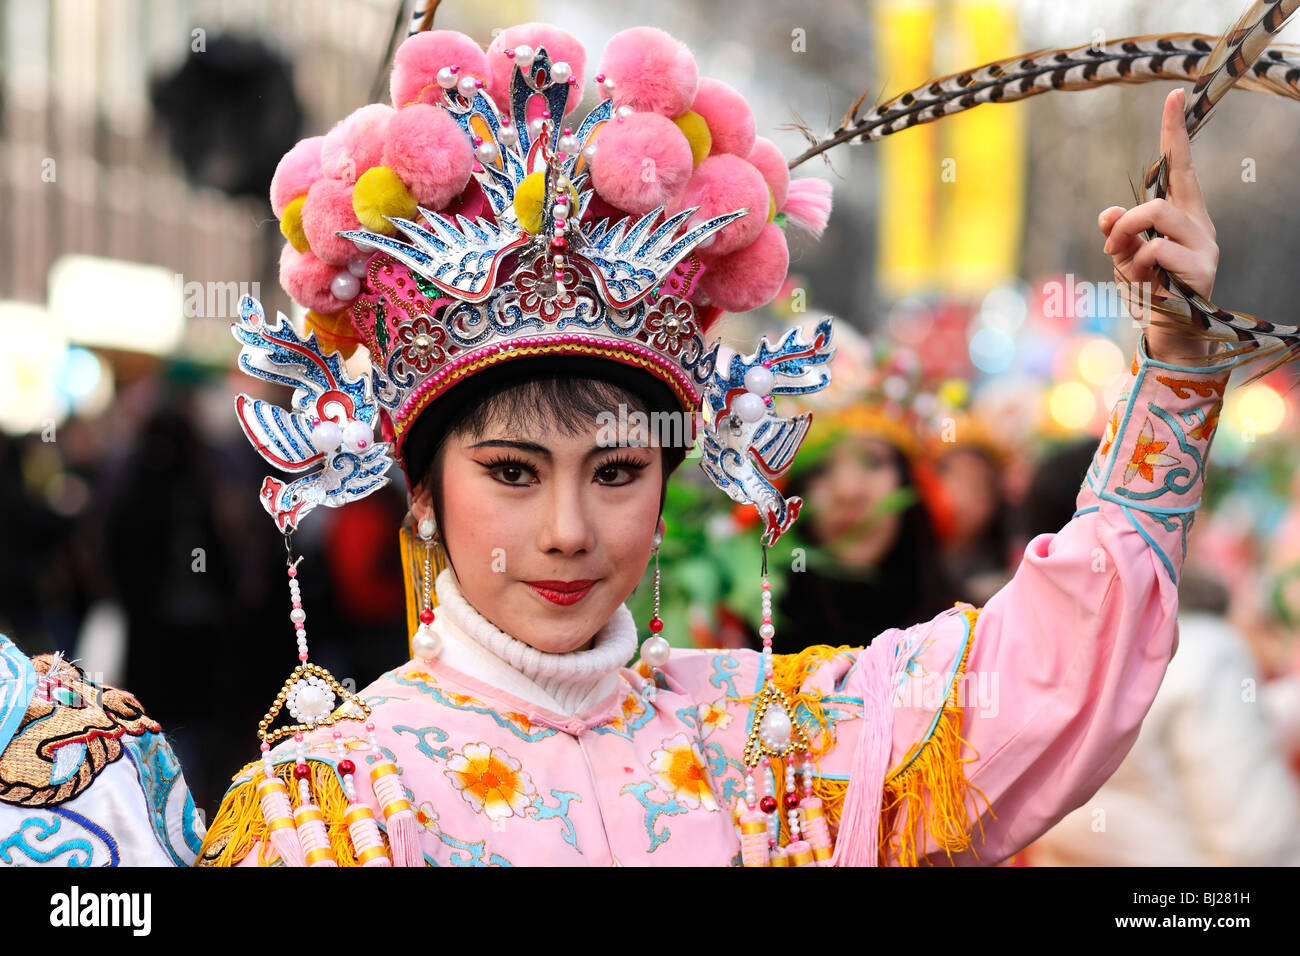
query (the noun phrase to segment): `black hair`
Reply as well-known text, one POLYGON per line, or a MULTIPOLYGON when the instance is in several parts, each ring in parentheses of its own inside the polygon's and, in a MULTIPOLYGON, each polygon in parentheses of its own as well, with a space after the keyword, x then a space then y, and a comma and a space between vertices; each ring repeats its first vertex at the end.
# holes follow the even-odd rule
MULTIPOLYGON (((502 421, 512 428, 537 432, 552 424, 572 436, 591 430, 602 413, 617 413, 620 405, 649 415, 658 412, 683 413, 683 407, 668 386, 644 371, 608 360, 579 356, 548 356, 535 359, 517 359, 483 369, 445 394, 418 416, 403 445, 405 468, 413 493, 421 485, 428 485, 436 519, 441 527, 442 497, 439 476, 433 473, 438 451, 452 434, 482 435, 490 423, 502 421)), ((662 444, 662 478, 660 508, 662 514, 668 478, 685 457, 690 429, 682 428, 683 442, 662 444)))

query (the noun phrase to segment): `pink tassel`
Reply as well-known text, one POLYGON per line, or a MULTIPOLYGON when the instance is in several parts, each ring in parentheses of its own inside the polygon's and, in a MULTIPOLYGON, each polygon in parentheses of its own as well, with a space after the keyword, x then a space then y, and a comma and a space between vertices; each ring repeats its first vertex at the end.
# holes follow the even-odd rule
POLYGON ((351 840, 358 862, 364 867, 387 867, 393 864, 384 849, 382 837, 375 822, 373 813, 368 806, 354 803, 347 812, 345 819, 348 826, 351 840))
POLYGON ((856 675, 857 689, 849 692, 864 699, 863 728, 854 757, 831 866, 876 866, 878 862, 879 827, 884 777, 887 771, 892 741, 892 670, 888 665, 901 631, 887 631, 861 652, 856 675))
POLYGON ((824 812, 822 801, 814 796, 807 796, 801 800, 800 807, 804 833, 819 866, 830 866, 833 848, 824 812))
POLYGON ((746 807, 740 816, 742 865, 746 867, 765 867, 770 865, 768 846, 768 836, 766 816, 756 809, 751 810, 746 807))
POLYGON ((390 761, 385 761, 374 766, 371 771, 372 787, 377 800, 384 813, 391 856, 393 865, 399 867, 424 866, 423 854, 420 847, 418 822, 399 779, 396 765, 390 761))
POLYGON ((780 212, 786 216, 787 222, 814 237, 820 239, 827 225, 832 206, 832 186, 830 182, 815 178, 799 178, 791 181, 785 203, 780 212))
POLYGON ((267 835, 272 848, 276 851, 286 866, 295 867, 305 866, 305 856, 298 837, 287 789, 283 781, 278 776, 267 776, 257 785, 263 818, 267 826, 267 835))
POLYGON ((333 854, 321 809, 313 803, 305 800, 294 810, 294 817, 297 824, 298 837, 305 852, 306 865, 312 867, 337 867, 337 861, 333 854))

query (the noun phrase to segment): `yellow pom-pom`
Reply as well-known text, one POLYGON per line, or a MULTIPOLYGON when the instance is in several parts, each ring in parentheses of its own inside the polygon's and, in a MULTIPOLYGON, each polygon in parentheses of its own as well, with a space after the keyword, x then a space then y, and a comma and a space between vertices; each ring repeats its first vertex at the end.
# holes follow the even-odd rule
POLYGON ((769 195, 769 209, 767 217, 767 221, 769 222, 773 221, 777 211, 775 204, 774 198, 769 185, 768 189, 769 195))
POLYGON ((309 310, 306 315, 307 329, 315 332, 317 341, 323 353, 327 355, 336 351, 340 353, 344 359, 350 358, 362 342, 351 322, 349 310, 345 310, 332 314, 324 314, 309 310))
POLYGON ((516 187, 514 205, 517 217, 523 228, 534 235, 540 231, 543 218, 543 207, 545 200, 545 176, 543 171, 537 171, 530 174, 516 187))
POLYGON ((704 117, 693 111, 688 111, 672 120, 681 130, 686 137, 691 148, 693 166, 698 166, 710 153, 712 142, 712 136, 704 117))
POLYGON ((305 200, 305 195, 293 200, 285 206, 280 222, 280 231, 293 248, 300 253, 308 252, 310 248, 309 243, 303 230, 301 211, 305 200))
POLYGON ((368 229, 375 232, 390 234, 396 232, 396 227, 386 220, 385 216, 413 219, 419 209, 417 203, 397 174, 390 168, 383 166, 374 166, 367 170, 357 179, 353 194, 353 208, 358 220, 368 229))

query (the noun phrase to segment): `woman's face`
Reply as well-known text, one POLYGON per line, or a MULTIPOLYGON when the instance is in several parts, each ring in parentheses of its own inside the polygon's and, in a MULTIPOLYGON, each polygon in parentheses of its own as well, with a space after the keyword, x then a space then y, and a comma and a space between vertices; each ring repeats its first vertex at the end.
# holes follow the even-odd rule
POLYGON ((978 452, 958 449, 950 452, 938 461, 936 470, 945 487, 949 500, 961 503, 961 507, 954 509, 952 541, 957 545, 969 543, 983 533, 995 517, 998 503, 998 475, 992 464, 978 452))
MULTIPOLYGON (((575 436, 555 427, 539 432, 490 423, 481 435, 451 434, 433 461, 442 478, 441 535, 466 601, 500 630, 543 652, 562 653, 583 649, 633 591, 647 567, 659 518, 663 456, 659 447, 599 447, 595 424, 589 434, 575 436), (563 584, 568 594, 546 586, 563 584)), ((422 486, 414 504, 416 520, 433 516, 429 490, 422 486)))
POLYGON ((880 509, 886 496, 903 485, 891 445, 862 434, 846 437, 831 452, 825 464, 808 483, 806 497, 810 502, 813 529, 818 541, 847 566, 856 567, 879 563, 897 540, 902 516, 897 512, 881 516, 880 509))

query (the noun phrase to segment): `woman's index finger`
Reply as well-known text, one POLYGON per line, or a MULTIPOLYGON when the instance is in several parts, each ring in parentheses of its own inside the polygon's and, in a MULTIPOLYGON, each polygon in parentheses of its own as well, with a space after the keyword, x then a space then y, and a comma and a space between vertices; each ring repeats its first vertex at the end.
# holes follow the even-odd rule
POLYGON ((1165 100, 1161 131, 1161 149, 1166 158, 1169 173, 1170 193, 1168 199, 1193 215, 1202 216, 1207 214, 1203 196, 1193 163, 1185 116, 1185 92, 1178 87, 1165 100))

